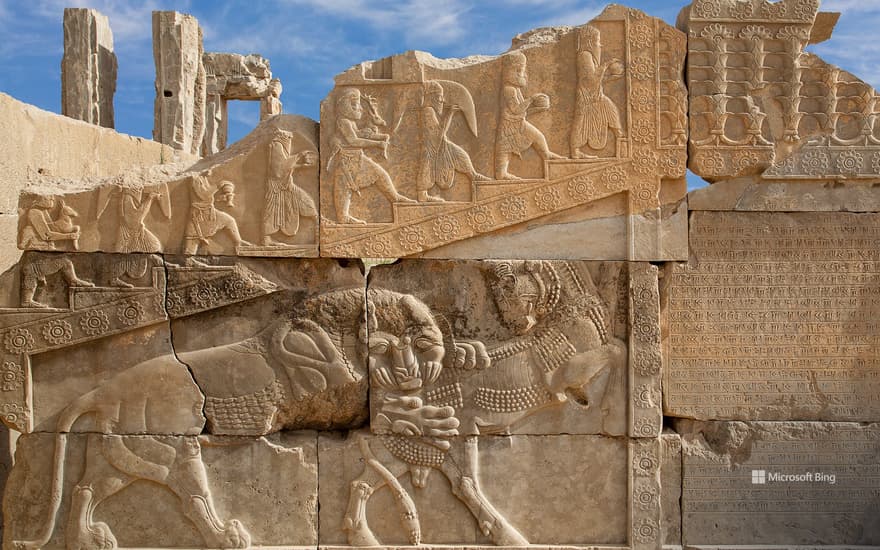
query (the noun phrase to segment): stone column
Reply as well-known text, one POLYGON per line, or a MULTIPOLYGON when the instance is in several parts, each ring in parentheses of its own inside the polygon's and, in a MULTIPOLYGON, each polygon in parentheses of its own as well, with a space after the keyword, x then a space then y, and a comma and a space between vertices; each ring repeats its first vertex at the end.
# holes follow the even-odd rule
POLYGON ((153 46, 156 69, 156 94, 153 137, 157 141, 193 154, 199 153, 204 132, 206 95, 205 82, 205 70, 202 61, 203 48, 202 41, 202 32, 197 20, 192 16, 171 11, 153 11, 153 46))
POLYGON ((109 128, 114 128, 113 96, 116 88, 117 60, 113 50, 113 38, 108 18, 95 10, 82 8, 65 8, 64 13, 64 55, 62 61, 62 113, 66 116, 109 128))

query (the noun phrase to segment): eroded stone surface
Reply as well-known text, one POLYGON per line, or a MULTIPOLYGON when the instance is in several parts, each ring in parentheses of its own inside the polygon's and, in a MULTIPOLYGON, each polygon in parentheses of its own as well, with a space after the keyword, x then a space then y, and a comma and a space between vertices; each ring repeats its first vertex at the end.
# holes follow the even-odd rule
POLYGON ((874 421, 879 415, 876 310, 879 279, 877 241, 880 219, 877 214, 822 213, 696 212, 691 215, 691 263, 671 266, 666 307, 669 329, 664 389, 665 414, 703 419, 874 421))
MULTIPOLYGON (((678 31, 638 11, 614 5, 588 25, 576 28, 541 29, 515 39, 513 49, 500 57, 474 57, 458 60, 440 60, 418 51, 359 65, 336 77, 336 87, 322 104, 322 243, 322 254, 334 256, 395 257, 410 255, 513 227, 541 226, 545 217, 565 212, 574 216, 594 202, 623 192, 624 202, 606 202, 589 217, 630 216, 626 238, 628 259, 659 259, 663 255, 660 204, 676 204, 684 195, 687 99, 680 76, 685 54, 684 38, 678 31)), ((523 251, 487 246, 485 251, 457 250, 465 257, 499 256, 523 251)), ((569 250, 548 247, 535 257, 581 257, 569 250)))
POLYGON ((711 182, 741 176, 755 176, 757 180, 789 181, 876 181, 880 162, 880 141, 877 134, 877 94, 873 88, 855 76, 804 51, 805 46, 828 38, 836 20, 832 14, 818 14, 819 0, 696 0, 683 15, 689 34, 690 150, 689 167, 711 182))
POLYGON ((307 432, 255 439, 218 437, 112 436, 73 434, 60 438, 50 434, 28 434, 19 439, 15 466, 9 478, 4 499, 4 549, 12 549, 22 541, 35 541, 43 548, 90 548, 115 546, 133 548, 236 548, 268 546, 315 546, 317 542, 317 459, 315 434, 307 432), (60 484, 59 504, 55 506, 50 497, 55 479, 60 484), (62 455, 58 467, 52 463, 56 451, 62 455))
POLYGON ((367 308, 380 314, 385 310, 403 308, 404 318, 387 325, 370 317, 370 341, 372 430, 376 433, 424 435, 430 432, 430 417, 456 417, 459 434, 513 433, 534 434, 568 433, 655 436, 660 432, 659 387, 659 325, 655 270, 636 263, 628 273, 626 264, 540 261, 502 261, 488 262, 403 260, 392 266, 378 266, 371 271, 367 308))
POLYGON ((752 548, 775 545, 787 548, 807 545, 814 547, 866 546, 875 548, 880 542, 878 460, 880 449, 880 426, 873 424, 794 422, 702 422, 680 421, 675 428, 683 436, 683 539, 686 546, 721 545, 730 548, 752 548))
POLYGON ((280 97, 282 90, 280 80, 272 78, 269 60, 255 54, 247 55, 209 52, 202 55, 206 73, 206 116, 205 133, 201 149, 202 155, 207 156, 218 152, 226 148, 228 131, 227 104, 228 100, 257 100, 261 102, 260 113, 260 121, 283 112, 280 97))
POLYGON ((194 164, 157 165, 129 171, 113 177, 75 181, 46 179, 26 189, 21 198, 19 245, 21 249, 40 250, 212 254, 251 256, 286 256, 309 257, 318 255, 318 215, 317 124, 306 117, 287 115, 272 118, 225 151, 194 164))
POLYGON ((62 113, 66 116, 109 128, 114 128, 114 117, 113 98, 116 87, 117 61, 113 47, 113 37, 107 17, 95 10, 80 8, 64 8, 64 55, 61 66, 62 96, 61 103, 62 113))
POLYGON ((662 520, 661 524, 662 540, 664 547, 681 547, 682 541, 682 517, 681 513, 682 481, 682 445, 680 435, 669 430, 665 430, 661 437, 661 467, 660 472, 662 496, 661 501, 662 520))
POLYGON ((474 546, 494 543, 501 546, 606 544, 616 548, 659 548, 659 439, 629 442, 625 439, 596 436, 529 436, 457 438, 446 451, 423 440, 403 439, 399 441, 355 431, 346 438, 320 436, 319 441, 320 470, 319 474, 321 541, 322 546, 406 545, 415 543, 474 546), (401 476, 399 484, 383 485, 390 475, 401 476), (629 492, 629 479, 641 504, 635 505, 629 492), (467 476, 475 478, 474 490, 459 491, 468 485, 467 476), (406 462, 407 450, 421 458, 406 462), (371 494, 368 487, 383 487, 371 494), (626 511, 632 508, 632 521, 626 511))
POLYGON ((153 51, 156 71, 153 139, 177 149, 196 155, 200 152, 205 129, 206 87, 206 74, 203 62, 202 30, 194 16, 171 11, 155 11, 152 16, 153 36, 153 51))

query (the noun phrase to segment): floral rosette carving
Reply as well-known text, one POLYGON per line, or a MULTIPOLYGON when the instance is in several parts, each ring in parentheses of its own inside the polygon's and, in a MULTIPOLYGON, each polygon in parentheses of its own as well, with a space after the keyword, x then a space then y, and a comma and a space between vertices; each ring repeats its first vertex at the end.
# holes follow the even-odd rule
POLYGON ((426 240, 423 232, 420 228, 412 226, 400 228, 399 237, 399 242, 401 247, 405 250, 412 252, 418 251, 424 248, 426 240))
POLYGON ((180 294, 176 292, 169 292, 166 297, 165 302, 165 306, 169 316, 179 316, 185 313, 187 306, 185 298, 180 294))
POLYGON ((0 406, 0 414, 6 424, 19 426, 18 425, 24 424, 24 420, 30 415, 30 411, 20 404, 12 403, 7 403, 0 406))
POLYGON ((469 226, 476 232, 480 233, 488 231, 492 229, 495 223, 492 211, 486 206, 478 206, 471 209, 467 214, 467 221, 469 226))
POLYGON ((658 168, 658 156, 654 151, 643 149, 635 152, 633 159, 633 165, 636 172, 645 175, 656 173, 658 168))
POLYGON ((650 510, 656 508, 658 505, 658 491, 654 484, 652 484, 643 480, 639 480, 635 485, 634 493, 636 506, 642 510, 650 510))
POLYGON ((461 234, 461 227, 459 221, 455 218, 451 216, 441 216, 434 221, 433 226, 434 235, 439 241, 444 242, 456 239, 461 234))
POLYGON ((660 163, 664 176, 671 178, 678 178, 686 176, 686 170, 685 163, 681 155, 673 152, 661 156, 660 163))
POLYGON ((772 2, 768 0, 762 0, 760 7, 760 12, 763 17, 773 20, 774 19, 778 19, 784 17, 786 9, 786 2, 772 2))
POLYGON ((89 336, 97 336, 108 331, 110 327, 109 319, 106 313, 101 310, 92 310, 86 312, 80 319, 80 327, 85 334, 89 336))
POLYGON ((641 543, 646 544, 653 542, 657 539, 658 533, 657 522, 649 518, 640 518, 633 527, 634 538, 641 543))
POLYGON ((383 258, 391 256, 391 245, 387 238, 381 237, 375 237, 370 239, 364 244, 369 257, 374 258, 383 258))
POLYGON ((200 309, 206 309, 211 307, 220 300, 220 296, 218 290, 210 283, 206 281, 200 281, 191 287, 188 294, 190 302, 200 309))
POLYGON ((637 436, 644 437, 654 437, 660 434, 659 432, 657 424, 653 419, 646 417, 642 417, 637 420, 634 427, 634 431, 637 436))
POLYGON ((555 187, 546 187, 535 192, 535 204, 541 211, 549 213, 558 209, 561 205, 561 200, 559 192, 555 187))
POLYGON ((23 354, 27 353, 35 347, 35 339, 28 329, 22 328, 11 328, 6 333, 3 340, 6 351, 11 354, 23 354))
POLYGON ((721 14, 721 6, 718 0, 698 0, 693 6, 693 13, 698 17, 704 19, 710 19, 719 17, 721 14))
POLYGON ((635 475, 644 476, 653 476, 659 467, 659 462, 657 457, 653 450, 645 448, 636 452, 633 461, 633 467, 635 475))
POLYGON ((721 153, 717 151, 700 153, 696 157, 694 163, 699 173, 712 176, 723 175, 726 169, 726 165, 725 160, 721 153))
POLYGON ((855 151, 844 151, 839 156, 837 160, 837 165, 839 173, 848 176, 853 176, 857 175, 861 172, 864 161, 862 154, 855 151))
POLYGON ((638 143, 648 145, 656 142, 656 131, 654 123, 648 120, 640 120, 636 122, 632 131, 634 141, 638 143))
POLYGON ((639 375, 647 377, 655 375, 659 373, 662 365, 662 359, 659 351, 651 349, 653 350, 641 350, 635 353, 634 366, 635 370, 639 375))
POLYGON ((739 20, 745 20, 750 19, 753 15, 754 7, 751 0, 737 0, 730 9, 730 13, 733 18, 739 20))
POLYGON ((351 245, 345 244, 330 246, 330 252, 333 257, 342 258, 347 258, 356 257, 355 249, 351 245))
POLYGON ((500 212, 503 218, 508 221, 515 221, 524 219, 527 215, 527 207, 526 202, 521 196, 512 196, 503 200, 500 205, 500 212))
POLYGON ((655 75, 655 64, 652 58, 645 56, 638 56, 633 59, 630 64, 630 70, 633 77, 638 80, 645 81, 652 79, 655 75))
POLYGON ((819 176, 827 174, 830 169, 830 161, 828 155, 822 151, 809 151, 803 155, 802 162, 802 168, 805 173, 809 175, 819 176))
POLYGON ((146 315, 143 305, 136 301, 132 300, 130 301, 124 302, 117 307, 117 317, 120 323, 127 326, 133 326, 143 321, 146 315))
POLYGON ((648 90, 642 89, 637 89, 631 95, 631 105, 634 110, 640 113, 648 113, 655 110, 655 103, 653 95, 648 90))
POLYGON ((654 42, 654 32, 650 25, 646 22, 640 22, 634 26, 630 37, 630 41, 634 48, 643 49, 651 47, 654 42))
POLYGON ((568 193, 572 200, 579 202, 591 199, 597 195, 596 189, 592 180, 589 176, 583 175, 574 177, 568 184, 567 189, 568 193))
POLYGON ((616 192, 624 190, 627 186, 627 175, 625 169, 621 166, 616 166, 603 171, 600 177, 602 182, 607 189, 612 192, 616 192))
POLYGON ((659 404, 659 398, 657 390, 652 386, 648 384, 640 384, 637 388, 634 394, 634 400, 638 408, 645 409, 653 408, 659 404))
POLYGON ((798 0, 798 1, 793 10, 793 17, 802 21, 811 21, 819 9, 819 4, 818 0, 798 0))
POLYGON ((59 319, 51 321, 44 326, 42 330, 42 335, 46 341, 53 345, 59 345, 68 342, 72 339, 72 327, 67 321, 59 319))
POLYGON ((761 158, 758 153, 752 150, 747 150, 745 151, 740 151, 735 154, 732 160, 734 170, 739 173, 746 171, 761 164, 761 158))
POLYGON ((21 365, 8 359, 0 364, 0 391, 9 392, 18 390, 23 386, 24 380, 24 371, 21 365))

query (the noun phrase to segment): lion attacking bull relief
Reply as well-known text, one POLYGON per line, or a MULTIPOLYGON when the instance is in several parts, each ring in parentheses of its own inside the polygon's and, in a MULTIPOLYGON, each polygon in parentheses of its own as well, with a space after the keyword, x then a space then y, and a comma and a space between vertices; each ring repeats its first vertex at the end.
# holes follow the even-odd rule
MULTIPOLYGON (((449 319, 485 315, 483 303, 476 297, 467 312, 454 312, 434 288, 447 288, 441 283, 424 290, 424 299, 443 308, 430 310, 415 297, 406 298, 419 312, 417 322, 409 327, 380 321, 383 305, 371 300, 369 355, 373 402, 372 437, 360 436, 359 446, 365 464, 361 475, 351 482, 348 508, 342 526, 353 546, 375 546, 381 544, 367 523, 367 503, 376 490, 386 486, 394 493, 403 526, 410 544, 421 544, 422 535, 416 504, 398 479, 408 473, 414 489, 424 488, 431 471, 438 470, 448 479, 452 493, 469 509, 483 535, 499 546, 528 546, 528 541, 492 504, 479 483, 479 442, 482 435, 541 432, 528 422, 538 414, 551 417, 565 407, 591 421, 581 424, 608 436, 625 434, 627 344, 618 336, 615 324, 620 267, 609 264, 599 268, 600 285, 595 284, 589 270, 576 263, 540 261, 483 262, 482 274, 487 302, 495 305, 498 342, 457 337, 449 319)), ((430 279, 416 276, 403 281, 377 275, 377 283, 413 287, 410 281, 430 279)))

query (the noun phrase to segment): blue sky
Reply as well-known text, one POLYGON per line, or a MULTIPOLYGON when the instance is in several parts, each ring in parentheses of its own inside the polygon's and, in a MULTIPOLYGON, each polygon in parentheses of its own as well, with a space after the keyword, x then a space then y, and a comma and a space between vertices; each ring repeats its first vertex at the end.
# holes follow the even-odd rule
MULTIPOLYGON (((0 91, 52 112, 60 112, 60 63, 63 52, 62 14, 65 6, 92 7, 109 16, 119 63, 119 72, 115 105, 117 131, 150 138, 153 124, 154 70, 151 40, 151 10, 175 10, 195 15, 204 29, 205 50, 261 54, 270 59, 274 75, 283 81, 284 112, 304 114, 317 119, 320 101, 332 87, 334 75, 363 60, 374 59, 415 48, 428 51, 439 57, 459 57, 474 54, 497 54, 507 49, 513 36, 539 26, 583 24, 600 12, 606 3, 592 0, 397 0, 283 0, 183 1, 149 0, 136 1, 104 0, 0 0, 0 91)), ((844 12, 832 40, 811 50, 880 88, 880 42, 870 37, 880 25, 880 0, 823 0, 822 10, 844 12)), ((236 139, 247 133, 258 121, 257 103, 231 102, 230 138, 236 139)), ((672 23, 685 2, 665 0, 632 0, 626 3, 672 23)))

